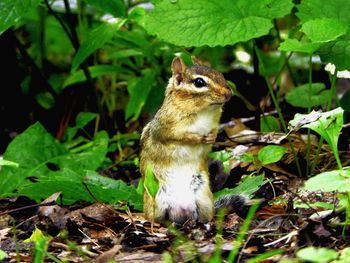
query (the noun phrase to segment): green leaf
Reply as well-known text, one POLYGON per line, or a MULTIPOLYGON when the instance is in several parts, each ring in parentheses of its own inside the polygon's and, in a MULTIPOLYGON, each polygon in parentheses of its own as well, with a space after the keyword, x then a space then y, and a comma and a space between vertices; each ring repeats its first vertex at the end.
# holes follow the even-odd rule
POLYGON ((125 117, 127 120, 132 117, 131 121, 132 120, 136 120, 139 116, 144 105, 152 88, 153 84, 155 80, 155 71, 150 69, 145 69, 142 73, 143 76, 138 78, 129 78, 128 84, 129 100, 126 109, 126 115, 125 117))
MULTIPOLYGON (((334 38, 338 35, 342 35, 347 25, 347 31, 349 30, 350 20, 350 6, 348 0, 335 0, 331 1, 325 0, 307 0, 302 2, 297 7, 298 10, 297 15, 303 24, 311 20, 316 20, 316 24, 309 24, 310 28, 309 33, 315 39, 321 40, 334 38), (318 21, 323 19, 326 19, 321 25, 318 21), (334 21, 333 25, 326 21, 329 19, 328 21, 334 21), (322 27, 324 24, 325 28, 322 27)), ((348 34, 328 43, 324 44, 320 49, 318 53, 324 63, 331 63, 335 64, 338 70, 344 70, 350 68, 350 35, 348 34)))
POLYGON ((121 49, 123 50, 113 52, 109 57, 111 59, 118 59, 125 58, 133 56, 143 56, 143 52, 141 50, 135 49, 121 49))
POLYGON ((156 194, 158 193, 159 187, 159 183, 157 179, 154 175, 153 171, 153 167, 150 165, 148 165, 146 169, 146 172, 144 182, 144 188, 147 192, 150 197, 155 198, 156 194))
POLYGON ((266 35, 273 26, 271 20, 275 18, 282 17, 288 14, 293 6, 291 0, 238 0, 234 1, 230 0, 213 1, 207 0, 180 0, 176 1, 161 1, 156 3, 154 9, 146 16, 145 25, 146 30, 151 34, 155 34, 161 39, 180 46, 200 46, 207 45, 212 47, 220 45, 222 46, 229 45, 266 35))
POLYGON ((259 150, 258 157, 258 158, 262 164, 263 165, 265 165, 273 163, 278 162, 288 150, 286 147, 275 145, 268 145, 259 150))
POLYGON ((129 203, 131 205, 137 210, 142 211, 143 204, 142 199, 142 194, 138 193, 135 187, 128 185, 124 182, 120 180, 116 180, 106 177, 102 176, 97 173, 93 171, 87 171, 84 181, 89 189, 93 194, 94 196, 98 197, 99 201, 110 203, 116 203, 120 201, 124 201, 129 203))
POLYGON ((97 0, 83 0, 85 1, 89 4, 94 6, 101 11, 108 13, 116 17, 125 17, 126 13, 126 9, 123 1, 121 0, 107 0, 109 1, 103 0, 105 1, 97 0))
POLYGON ((223 196, 228 195, 243 195, 248 197, 252 197, 255 192, 264 184, 265 184, 264 179, 264 175, 259 175, 257 176, 249 176, 245 177, 241 183, 237 187, 230 189, 226 188, 215 193, 214 194, 214 199, 216 200, 223 196))
POLYGON ((325 84, 321 83, 312 83, 311 85, 307 84, 299 86, 293 89, 288 92, 285 98, 288 103, 295 107, 310 108, 317 106, 326 104, 329 100, 331 95, 331 91, 325 87, 325 84))
POLYGON ((77 115, 76 120, 76 127, 78 128, 82 128, 84 127, 98 116, 96 113, 86 112, 81 112, 77 115))
MULTIPOLYGON (((109 74, 116 74, 114 73, 119 72, 122 70, 120 66, 112 65, 97 65, 89 67, 89 70, 92 78, 96 78, 97 77, 109 74)), ((70 85, 86 81, 86 77, 83 71, 84 70, 78 70, 70 75, 65 81, 63 85, 64 88, 70 85)))
POLYGON ((335 259, 338 257, 338 254, 335 250, 327 248, 319 247, 321 248, 311 247, 305 247, 307 248, 300 249, 296 254, 297 257, 302 260, 310 262, 325 263, 335 259))
POLYGON ((325 0, 305 0, 300 3, 297 7, 298 10, 297 15, 302 22, 306 22, 310 20, 322 18, 329 18, 338 20, 346 24, 350 24, 350 8, 348 0, 331 0, 333 1, 325 0))
POLYGON ((36 227, 35 228, 33 232, 32 232, 31 236, 23 241, 25 243, 33 242, 35 243, 42 239, 47 240, 53 239, 52 238, 52 237, 46 234, 36 227))
POLYGON ((323 19, 318 19, 310 20, 304 23, 301 30, 303 31, 312 42, 326 42, 334 40, 339 37, 343 35, 347 32, 349 26, 343 22, 339 21, 340 20, 325 18, 321 18, 323 19))
POLYGON ((41 106, 45 109, 47 110, 52 108, 54 106, 55 102, 55 100, 53 96, 50 92, 41 92, 37 94, 36 94, 35 98, 38 103, 41 106))
POLYGON ((30 11, 36 8, 41 1, 42 0, 24 0, 26 1, 20 0, 1 0, 0 3, 0 35, 6 30, 10 27, 16 23, 25 15, 30 11))
POLYGON ((106 42, 112 39, 112 38, 120 28, 127 20, 123 19, 117 22, 113 23, 104 23, 99 26, 93 30, 91 32, 87 37, 80 47, 72 62, 72 67, 71 71, 75 71, 85 59, 89 57, 93 52, 99 48, 103 47, 106 42))
POLYGON ((340 256, 338 261, 332 263, 347 263, 347 262, 350 257, 350 248, 348 247, 345 248, 340 251, 340 256))
POLYGON ((144 8, 136 6, 136 7, 132 9, 128 15, 128 20, 130 20, 134 21, 138 24, 144 27, 145 21, 146 12, 144 8))
POLYGON ((41 169, 47 171, 50 169, 45 169, 45 163, 53 160, 58 157, 67 155, 68 153, 44 128, 41 124, 37 123, 28 128, 28 129, 18 136, 9 144, 3 156, 5 160, 7 160, 18 163, 20 166, 19 168, 3 167, 0 172, 0 194, 4 196, 11 195, 14 190, 30 176, 36 176, 36 172, 41 169))
POLYGON ((325 44, 321 46, 317 53, 320 55, 321 60, 325 63, 331 63, 335 65, 337 70, 346 70, 350 68, 350 34, 348 34, 342 37, 341 37, 335 41, 330 42, 325 44))
MULTIPOLYGON (((9 145, 4 155, 4 159, 19 163, 19 168, 7 167, 2 167, 0 174, 0 194, 3 196, 11 196, 22 193, 35 198, 35 200, 40 200, 39 196, 45 198, 47 194, 51 194, 61 190, 64 198, 66 191, 70 191, 72 180, 81 185, 82 178, 86 170, 96 170, 103 162, 108 149, 108 134, 104 131, 98 133, 93 141, 81 151, 74 153, 70 153, 49 134, 40 123, 36 123, 14 139, 9 145), (37 188, 35 185, 42 180, 52 181, 51 188, 37 188), (57 178, 67 181, 62 188, 57 188, 59 184, 57 178), (25 189, 31 186, 32 192, 25 189), (40 195, 42 189, 44 194, 40 195)), ((72 190, 73 198, 77 195, 76 190, 72 190)))
POLYGON ((4 251, 0 249, 0 260, 4 260, 8 258, 9 257, 7 253, 4 251))
POLYGON ((290 121, 289 124, 292 127, 296 128, 298 127, 309 128, 316 132, 325 139, 330 146, 337 160, 339 166, 341 166, 339 158, 338 150, 337 145, 340 133, 343 123, 343 114, 344 110, 340 107, 330 111, 326 112, 317 114, 315 121, 313 117, 309 122, 308 120, 311 116, 315 116, 314 112, 310 114, 296 114, 293 120, 290 121))
POLYGON ((280 132, 281 130, 280 124, 277 118, 276 118, 272 116, 262 116, 260 119, 260 128, 261 132, 280 132))
POLYGON ((332 170, 334 171, 330 171, 319 174, 307 180, 304 185, 303 189, 310 191, 317 191, 330 192, 334 191, 341 192, 349 192, 350 190, 350 170, 332 170))
POLYGON ((266 53, 259 49, 256 49, 259 60, 259 72, 264 76, 270 77, 271 76, 278 74, 285 62, 285 58, 283 54, 282 55, 280 54, 277 56, 270 54, 266 53))
MULTIPOLYGON (((17 189, 17 196, 25 196, 37 202, 41 202, 41 201, 54 193, 58 191, 62 192, 62 198, 63 204, 67 205, 72 204, 78 201, 84 201, 91 202, 95 201, 94 199, 87 190, 83 183, 84 175, 81 171, 77 172, 71 169, 67 168, 62 168, 58 171, 47 171, 45 175, 40 176, 33 182, 26 182, 20 185, 17 189)), ((100 198, 100 196, 96 196, 96 198, 100 198)))
POLYGON ((319 49, 322 44, 321 43, 301 42, 295 39, 286 39, 285 41, 280 44, 279 49, 281 51, 299 52, 301 53, 312 54, 319 49))

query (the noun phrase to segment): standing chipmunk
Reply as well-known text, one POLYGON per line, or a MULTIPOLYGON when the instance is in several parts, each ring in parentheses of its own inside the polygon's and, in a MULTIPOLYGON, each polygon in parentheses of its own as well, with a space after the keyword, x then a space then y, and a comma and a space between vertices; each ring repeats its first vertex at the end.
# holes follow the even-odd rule
MULTIPOLYGON (((180 225, 188 220, 196 220, 205 223, 211 220, 214 214, 214 206, 213 195, 210 188, 208 165, 207 161, 208 155, 217 136, 219 123, 224 103, 231 99, 232 93, 226 83, 224 76, 219 72, 209 67, 203 66, 196 58, 192 58, 193 66, 187 67, 181 59, 177 57, 172 62, 172 74, 165 92, 165 98, 163 104, 156 114, 153 120, 148 123, 142 131, 141 141, 140 169, 144 179, 147 167, 151 167, 154 175, 159 183, 159 189, 154 200, 145 190, 144 197, 144 210, 146 218, 153 221, 161 222, 168 219, 180 225)), ((240 198, 233 197, 233 202, 239 203, 240 198)), ((222 205, 228 200, 221 201, 222 205)))

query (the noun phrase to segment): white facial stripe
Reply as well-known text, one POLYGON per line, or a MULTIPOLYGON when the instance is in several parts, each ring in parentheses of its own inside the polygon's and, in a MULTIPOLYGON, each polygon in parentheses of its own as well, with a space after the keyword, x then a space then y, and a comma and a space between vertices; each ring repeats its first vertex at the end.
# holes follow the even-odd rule
POLYGON ((200 78, 201 78, 207 83, 209 83, 209 78, 207 76, 201 75, 193 75, 193 79, 200 78))

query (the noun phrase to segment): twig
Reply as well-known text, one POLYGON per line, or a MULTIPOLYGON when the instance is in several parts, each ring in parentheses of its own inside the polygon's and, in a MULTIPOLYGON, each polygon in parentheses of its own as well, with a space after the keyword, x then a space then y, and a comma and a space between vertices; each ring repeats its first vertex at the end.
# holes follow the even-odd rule
POLYGON ((52 202, 37 204, 35 204, 22 207, 9 210, 5 211, 0 213, 0 216, 2 216, 6 214, 15 212, 28 209, 33 208, 44 206, 50 206, 55 205, 58 203, 55 201, 50 201, 52 202))

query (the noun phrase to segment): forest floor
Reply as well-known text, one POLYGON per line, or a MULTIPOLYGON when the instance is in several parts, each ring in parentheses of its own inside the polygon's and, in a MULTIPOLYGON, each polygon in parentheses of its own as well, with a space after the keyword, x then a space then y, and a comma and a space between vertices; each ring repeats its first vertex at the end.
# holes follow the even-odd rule
MULTIPOLYGON (((244 262, 259 255, 262 259, 250 262, 279 262, 283 259, 294 258, 297 251, 304 247, 325 247, 340 251, 350 245, 349 236, 344 234, 342 223, 345 219, 344 211, 337 211, 331 204, 337 205, 337 194, 331 193, 299 191, 305 179, 296 175, 293 156, 289 153, 284 156, 280 162, 264 165, 230 161, 230 173, 223 171, 222 161, 210 161, 210 171, 216 179, 212 183, 214 188, 220 188, 232 175, 238 183, 246 173, 264 174, 266 181, 255 193, 253 199, 261 203, 251 221, 245 220, 248 210, 240 208, 229 211, 223 216, 217 215, 213 221, 207 224, 190 221, 181 226, 152 223, 146 220, 141 213, 135 213, 125 205, 113 206, 97 202, 93 204, 83 203, 67 206, 60 205, 60 193, 56 193, 39 204, 23 197, 0 200, 0 249, 9 256, 4 262, 32 262, 41 250, 45 250, 45 262, 107 262, 112 259, 116 262, 208 262, 210 258, 225 259, 234 257, 235 262, 244 262), (46 240, 41 248, 38 240, 46 240), (249 230, 245 232, 242 225, 249 226, 249 230), (236 249, 238 253, 233 256, 231 251, 236 249), (320 207, 308 205, 320 203, 320 207), (329 203, 331 207, 325 207, 324 203, 329 203)), ((263 140, 271 140, 271 134, 255 133, 255 136, 249 135, 249 153, 256 153, 261 149, 263 140)), ((319 160, 318 169, 330 169, 336 165, 331 150, 324 146, 320 155, 323 159, 319 160)), ((294 134, 293 143, 301 157, 305 152, 305 147, 300 134, 294 134)), ((231 132, 230 136, 231 140, 223 140, 215 145, 219 148, 234 149, 237 145, 231 132)), ((288 142, 280 143, 288 148, 288 142)), ((275 139, 281 135, 273 134, 275 139)), ((241 142, 243 136, 238 136, 241 142)))

